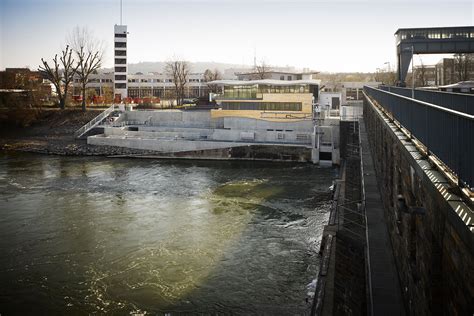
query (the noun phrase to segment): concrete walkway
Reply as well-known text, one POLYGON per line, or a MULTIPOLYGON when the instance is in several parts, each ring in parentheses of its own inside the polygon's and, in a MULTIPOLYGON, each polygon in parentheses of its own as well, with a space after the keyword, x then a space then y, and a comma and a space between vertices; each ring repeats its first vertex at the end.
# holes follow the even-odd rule
POLYGON ((405 315, 405 310, 402 297, 402 290, 400 286, 397 269, 394 258, 390 237, 388 232, 384 209, 381 198, 376 177, 373 161, 370 151, 364 120, 361 120, 359 124, 362 150, 362 159, 364 176, 365 206, 367 220, 368 242, 369 259, 370 263, 369 269, 369 274, 372 291, 372 315, 405 315))

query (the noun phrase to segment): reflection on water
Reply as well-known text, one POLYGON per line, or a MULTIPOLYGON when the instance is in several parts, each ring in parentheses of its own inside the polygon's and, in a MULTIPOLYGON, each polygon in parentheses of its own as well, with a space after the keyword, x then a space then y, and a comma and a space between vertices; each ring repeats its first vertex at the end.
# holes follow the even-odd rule
POLYGON ((317 275, 317 253, 323 223, 327 220, 330 195, 328 190, 336 170, 320 168, 311 165, 239 162, 181 162, 52 157, 48 156, 1 154, 0 159, 0 266, 0 313, 97 313, 168 312, 300 314, 309 310, 306 285, 317 275))

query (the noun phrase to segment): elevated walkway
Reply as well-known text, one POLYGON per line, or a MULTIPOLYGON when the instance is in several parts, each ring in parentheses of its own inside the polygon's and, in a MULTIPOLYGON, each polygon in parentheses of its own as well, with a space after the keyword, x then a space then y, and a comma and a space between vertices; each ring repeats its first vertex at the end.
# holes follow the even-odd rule
POLYGON ((396 31, 398 64, 398 78, 401 83, 404 83, 413 54, 445 54, 470 53, 474 53, 474 26, 463 26, 459 27, 448 27, 426 28, 403 28, 396 31))
POLYGON ((362 156, 363 180, 363 190, 365 194, 365 205, 367 232, 368 264, 369 283, 371 290, 371 301, 372 309, 370 315, 405 315, 405 311, 402 296, 402 291, 398 277, 397 269, 394 257, 394 251, 392 246, 388 229, 388 225, 378 185, 372 156, 370 151, 368 139, 364 122, 360 126, 360 136, 362 156))

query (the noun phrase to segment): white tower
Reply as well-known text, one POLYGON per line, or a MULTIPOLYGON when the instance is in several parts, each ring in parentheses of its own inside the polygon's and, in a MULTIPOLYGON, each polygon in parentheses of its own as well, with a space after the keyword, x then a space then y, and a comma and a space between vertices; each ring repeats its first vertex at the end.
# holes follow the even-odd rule
POLYGON ((122 99, 127 97, 127 31, 127 25, 115 25, 114 28, 114 95, 116 99, 118 98, 122 99))

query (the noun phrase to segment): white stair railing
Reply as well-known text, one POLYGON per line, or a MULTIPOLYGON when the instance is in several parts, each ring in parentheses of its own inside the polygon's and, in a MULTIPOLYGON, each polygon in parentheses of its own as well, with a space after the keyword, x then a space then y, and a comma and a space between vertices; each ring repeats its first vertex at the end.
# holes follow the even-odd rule
POLYGON ((118 110, 120 106, 113 104, 108 108, 101 113, 86 124, 79 129, 74 133, 75 138, 79 138, 81 137, 90 130, 95 127, 105 118, 111 114, 114 110, 118 110))

